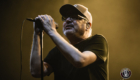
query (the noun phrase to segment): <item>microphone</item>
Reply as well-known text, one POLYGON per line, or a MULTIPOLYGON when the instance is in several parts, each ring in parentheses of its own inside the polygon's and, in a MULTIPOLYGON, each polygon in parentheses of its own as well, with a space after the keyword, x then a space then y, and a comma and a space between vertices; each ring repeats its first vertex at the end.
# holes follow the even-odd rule
MULTIPOLYGON (((33 22, 39 21, 32 18, 26 18, 26 20, 33 22)), ((56 29, 58 29, 58 23, 55 22, 56 29)))

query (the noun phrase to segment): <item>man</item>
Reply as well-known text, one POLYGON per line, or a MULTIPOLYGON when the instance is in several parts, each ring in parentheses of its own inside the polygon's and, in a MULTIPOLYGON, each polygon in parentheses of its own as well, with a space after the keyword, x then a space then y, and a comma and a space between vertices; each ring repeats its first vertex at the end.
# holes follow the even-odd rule
MULTIPOLYGON (((36 20, 40 20, 43 26, 43 30, 47 33, 54 43, 55 43, 56 47, 52 49, 44 60, 43 64, 44 76, 48 75, 49 76, 53 71, 54 73, 54 79, 57 80, 108 80, 108 53, 107 43, 104 37, 100 35, 97 35, 91 36, 92 29, 91 24, 92 26, 92 17, 90 13, 86 7, 82 5, 78 4, 73 5, 67 4, 65 5, 64 5, 60 8, 60 12, 62 16, 63 22, 64 20, 63 27, 63 31, 64 35, 68 38, 69 42, 66 41, 56 30, 55 23, 52 17, 48 15, 40 15, 34 19, 36 20)), ((34 36, 32 49, 31 54, 31 61, 30 65, 31 71, 32 76, 37 78, 41 77, 41 73, 40 48, 39 27, 40 25, 36 23, 34 25, 35 32, 34 30, 34 36)))

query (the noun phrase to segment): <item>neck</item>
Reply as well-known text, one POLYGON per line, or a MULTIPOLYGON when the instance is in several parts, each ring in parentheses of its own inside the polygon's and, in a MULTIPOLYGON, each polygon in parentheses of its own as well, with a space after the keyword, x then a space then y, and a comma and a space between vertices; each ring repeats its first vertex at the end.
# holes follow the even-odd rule
POLYGON ((78 44, 80 42, 86 39, 88 38, 84 36, 80 36, 78 37, 73 35, 67 36, 69 35, 66 36, 72 45, 78 44))

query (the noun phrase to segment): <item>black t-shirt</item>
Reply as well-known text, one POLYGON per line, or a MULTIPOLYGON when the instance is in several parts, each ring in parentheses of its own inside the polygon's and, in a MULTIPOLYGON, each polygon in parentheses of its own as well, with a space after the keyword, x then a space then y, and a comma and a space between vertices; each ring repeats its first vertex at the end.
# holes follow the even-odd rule
POLYGON ((109 80, 108 77, 109 74, 108 69, 108 59, 109 61, 108 54, 108 48, 107 43, 104 37, 100 35, 95 35, 75 45, 74 46, 82 52, 85 51, 91 51, 96 54, 96 55, 98 58, 98 60, 85 67, 81 68, 77 68, 72 65, 61 53, 58 49, 57 47, 56 47, 52 49, 44 60, 44 62, 46 62, 52 66, 54 74, 54 79, 57 80, 109 80))

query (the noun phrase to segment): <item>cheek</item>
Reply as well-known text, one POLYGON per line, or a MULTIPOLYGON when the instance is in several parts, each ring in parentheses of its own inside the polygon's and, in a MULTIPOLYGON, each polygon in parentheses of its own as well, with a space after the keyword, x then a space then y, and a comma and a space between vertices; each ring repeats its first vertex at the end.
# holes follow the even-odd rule
POLYGON ((73 21, 74 28, 77 30, 79 30, 80 26, 78 21, 73 21))
POLYGON ((74 23, 76 30, 77 28, 79 32, 79 29, 81 31, 82 29, 82 31, 86 29, 85 24, 84 25, 82 21, 75 21, 75 23, 74 23))
POLYGON ((63 22, 63 28, 66 24, 66 22, 63 22))
POLYGON ((63 22, 63 28, 62 28, 64 31, 64 27, 66 24, 66 22, 63 22))
POLYGON ((86 28, 86 24, 82 24, 84 25, 81 25, 82 30, 84 30, 85 32, 86 28))
POLYGON ((86 29, 86 24, 84 20, 82 20, 78 23, 80 24, 80 29, 85 31, 86 29))
POLYGON ((82 21, 78 21, 80 22, 77 22, 77 29, 76 29, 79 34, 82 35, 85 33, 86 29, 86 23, 85 25, 82 21))

